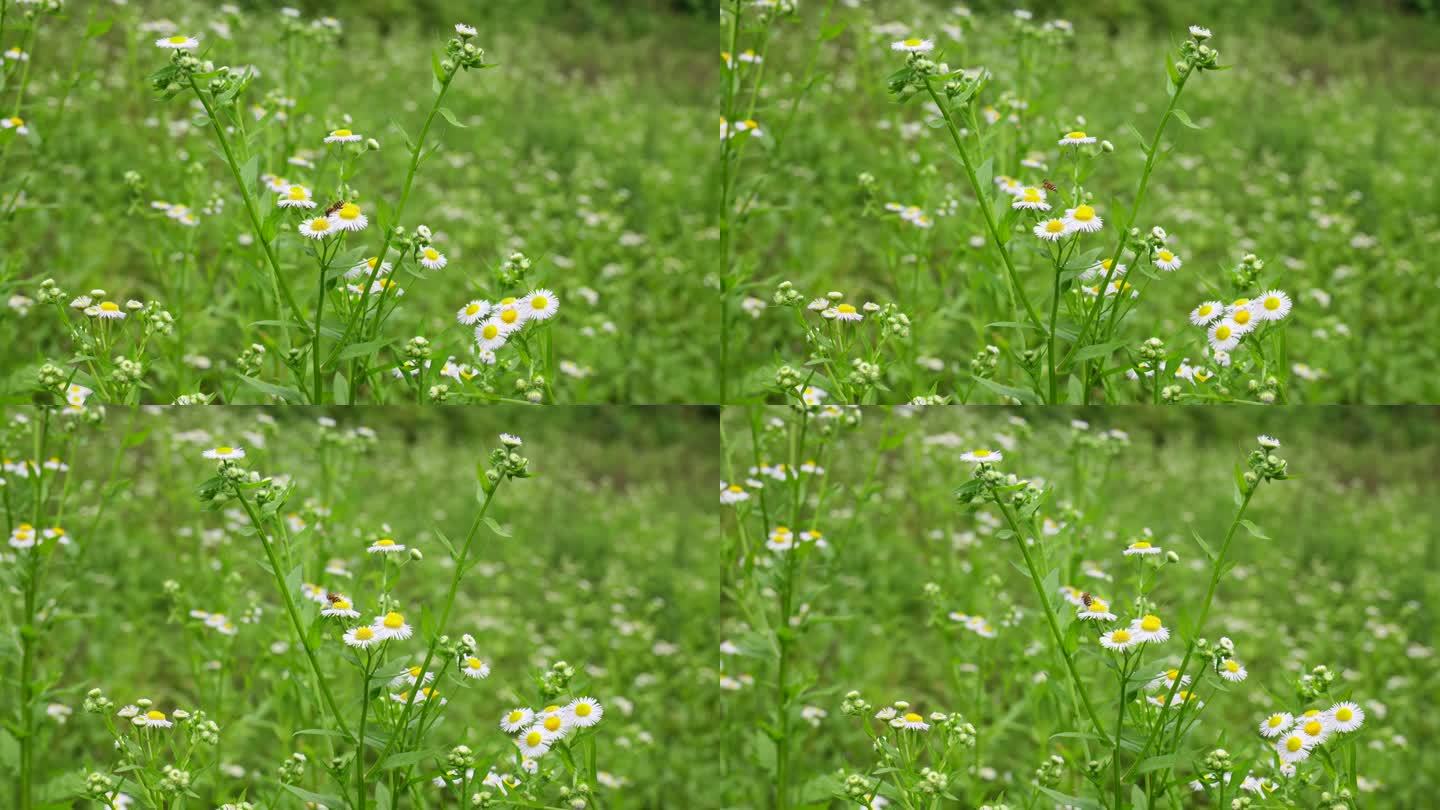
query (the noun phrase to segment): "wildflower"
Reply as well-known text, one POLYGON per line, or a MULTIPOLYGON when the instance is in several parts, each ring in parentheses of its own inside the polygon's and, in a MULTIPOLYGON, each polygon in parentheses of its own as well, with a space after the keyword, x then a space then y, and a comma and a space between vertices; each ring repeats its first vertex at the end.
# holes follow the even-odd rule
POLYGON ((1066 226, 1069 230, 1089 233, 1099 231, 1103 226, 1103 220, 1096 212, 1093 206, 1082 204, 1072 209, 1067 209, 1064 217, 1066 226))
POLYGON ((1294 717, 1289 712, 1278 712, 1272 714, 1259 724, 1259 733, 1266 738, 1274 738, 1284 733, 1294 725, 1294 717))
POLYGON ((1244 666, 1233 659, 1226 659, 1220 663, 1217 669, 1219 675, 1226 680, 1232 682, 1240 682, 1246 679, 1248 673, 1244 666))
POLYGON ((377 617, 371 626, 376 636, 384 640, 404 640, 410 638, 413 632, 411 626, 406 623, 403 615, 397 612, 392 611, 381 617, 377 617))
POLYGON ((331 131, 324 139, 324 143, 346 143, 357 142, 361 140, 363 136, 348 129, 343 128, 331 131))
POLYGON ((319 240, 335 234, 339 229, 335 221, 325 216, 317 216, 301 223, 298 227, 299 234, 308 238, 319 240))
POLYGON ((243 448, 222 445, 203 452, 203 458, 218 460, 237 460, 245 457, 245 452, 243 448))
POLYGON ((1335 731, 1342 733, 1352 732, 1360 728, 1365 719, 1365 714, 1362 708, 1353 702, 1346 701, 1334 705, 1327 713, 1330 724, 1335 731))
POLYGON ((1099 640, 1100 645, 1107 649, 1119 652, 1127 651, 1139 643, 1132 632, 1124 628, 1118 628, 1102 635, 1099 640))
POLYGON ((457 23, 454 27, 454 29, 459 36, 467 39, 472 37, 477 36, 478 32, 476 28, 472 26, 460 23, 457 23))
POLYGON ((518 707, 506 713, 500 721, 501 729, 508 733, 515 733, 528 726, 534 717, 534 711, 528 708, 518 707))
POLYGON ((1309 756, 1310 749, 1304 737, 1297 733, 1289 733, 1275 743, 1276 752, 1283 763, 1291 765, 1302 761, 1309 756))
POLYGON ((32 525, 24 522, 14 528, 8 543, 13 547, 20 550, 32 548, 36 543, 36 533, 32 525))
POLYGON ((1129 629, 1131 633, 1139 643, 1161 643, 1169 639, 1169 629, 1164 627, 1162 621, 1157 615, 1147 614, 1140 619, 1133 621, 1129 629))
POLYGON ((589 697, 580 697, 568 704, 563 710, 572 724, 581 727, 590 727, 599 723, 603 717, 603 708, 599 702, 589 697))
POLYGON ((1223 304, 1218 301, 1206 301, 1197 306, 1189 315, 1191 323, 1197 326, 1204 326, 1222 316, 1223 310, 1223 304))
POLYGON ((197 38, 184 35, 176 35, 155 40, 155 45, 160 48, 164 49, 181 50, 192 50, 198 47, 199 43, 197 38))
POLYGON ((1322 744, 1328 740, 1333 730, 1327 714, 1316 711, 1311 717, 1302 716, 1290 733, 1299 735, 1306 743, 1307 747, 1314 747, 1322 744))
POLYGON ((485 662, 475 657, 471 656, 463 659, 460 663, 460 670, 462 674, 469 678, 480 679, 486 678, 490 673, 490 666, 485 662))
POLYGON ((1083 620, 1106 621, 1113 621, 1117 619, 1117 615, 1109 611, 1108 603, 1099 598, 1091 597, 1088 606, 1082 602, 1077 611, 1077 618, 1083 620))
POLYGON ((1154 546, 1147 540, 1138 540, 1131 543, 1122 553, 1126 556, 1147 556, 1161 554, 1163 551, 1162 547, 1154 546))
POLYGON ((361 626, 348 630, 343 637, 344 644, 356 648, 366 648, 384 640, 376 632, 372 626, 361 626))
POLYGON ((331 595, 335 597, 328 600, 327 605, 321 610, 321 615, 331 617, 359 618, 360 613, 354 609, 352 603, 347 598, 337 595, 331 595))
POLYGON ((171 728, 173 724, 162 711, 155 710, 151 710, 141 714, 137 715, 131 720, 135 725, 148 728, 171 728))
POLYGON ((1212 37, 1212 31, 1208 28, 1194 25, 1190 25, 1188 29, 1190 35, 1197 40, 1206 40, 1212 37))
POLYGON ((523 439, 516 435, 508 433, 501 433, 498 437, 501 444, 507 447, 515 448, 523 446, 523 439))
POLYGON ((519 302, 521 314, 524 320, 534 319, 540 321, 547 320, 557 312, 559 303, 556 295, 548 289, 539 289, 530 293, 519 302))
POLYGON ((278 206, 284 208, 301 208, 308 209, 313 208, 317 205, 312 198, 312 192, 303 185, 296 184, 290 186, 286 192, 277 201, 278 206))
POLYGON ((1208 339, 1211 347, 1217 351, 1228 352, 1236 347, 1242 334, 1239 327, 1232 321, 1226 318, 1213 325, 1208 331, 1208 339))
POLYGON ((539 727, 532 727, 526 731, 516 740, 516 744, 523 756, 529 759, 537 759, 547 753, 550 746, 545 734, 539 727))
POLYGON ((787 551, 794 547, 795 538, 791 530, 784 526, 777 526, 770 533, 767 545, 770 549, 777 551, 787 551))
POLYGON ((934 46, 933 41, 926 39, 912 37, 906 39, 892 42, 891 49, 895 51, 913 53, 927 53, 933 50, 934 46))
POLYGON ((1057 143, 1062 146, 1069 145, 1075 145, 1075 146, 1095 143, 1098 139, 1093 136, 1089 136, 1086 132, 1077 130, 1065 133, 1057 143))
POLYGON ((94 316, 102 319, 111 320, 117 320, 126 318, 127 314, 119 305, 112 301, 103 301, 94 308, 94 316))
POLYGON ((1265 434, 1261 434, 1257 436, 1257 443, 1263 448, 1269 450, 1278 449, 1281 445, 1280 441, 1276 438, 1265 434))
POLYGON ((469 302, 456 313, 457 320, 461 325, 471 326, 481 319, 488 315, 491 309, 491 305, 488 301, 477 299, 469 302))
POLYGON ((447 263, 447 259, 443 254, 431 247, 427 246, 422 249, 419 261, 421 265, 428 269, 436 270, 443 269, 447 263))
POLYGON ((1292 309, 1292 302, 1289 296, 1282 290, 1269 290, 1260 296, 1252 305, 1253 312, 1259 320, 1276 321, 1284 319, 1292 309))
POLYGON ((899 728, 921 731, 925 731, 929 729, 929 725, 920 714, 912 712, 908 712, 893 720, 892 724, 899 728))
POLYGON ((388 537, 382 537, 367 547, 367 552, 374 554, 385 554, 403 552, 407 551, 407 546, 396 543, 396 541, 388 537))
POLYGON ((1071 229, 1067 221, 1057 218, 1052 218, 1036 224, 1032 230, 1035 236, 1043 240, 1052 241, 1057 241, 1070 233, 1071 229))
POLYGON ((748 500, 750 497, 749 493, 739 484, 726 484, 722 481, 720 500, 723 505, 732 505, 748 500))
POLYGON ((978 464, 988 464, 997 463, 1003 460, 1003 454, 999 451, 982 448, 971 450, 961 455, 961 460, 966 462, 978 464))
POLYGON ((0 128, 9 129, 13 129, 17 135, 23 136, 28 135, 30 131, 24 119, 17 115, 2 119, 0 119, 0 128))
POLYGON ((334 215, 334 226, 343 231, 362 231, 368 226, 368 219, 361 211, 359 206, 351 202, 345 202, 334 215))
POLYGON ((1046 193, 1043 189, 1032 187, 1025 187, 1020 194, 1012 202, 1011 206, 1015 209, 1022 209, 1048 211, 1051 207, 1046 201, 1046 193))
POLYGON ((1249 305, 1232 307, 1229 313, 1229 319, 1235 326, 1238 333, 1243 335, 1254 329, 1258 320, 1249 305))
POLYGON ((490 318, 476 327, 475 336, 477 346, 484 351, 494 351, 504 346, 508 338, 508 334, 504 329, 500 321, 496 318, 490 318))
POLYGON ((1182 261, 1179 256, 1167 249, 1162 248, 1155 253, 1154 263, 1157 268, 1167 271, 1173 271, 1179 269, 1182 265, 1182 261))
POLYGON ((847 303, 841 303, 823 312, 826 317, 838 320, 850 322, 854 322, 862 320, 864 316, 857 309, 854 305, 847 303))
POLYGON ((1153 689, 1159 689, 1163 688, 1166 691, 1175 687, 1177 680, 1179 681, 1181 688, 1190 685, 1191 679, 1188 675, 1182 676, 1178 669, 1170 669, 1161 673, 1149 682, 1149 687, 1153 689))

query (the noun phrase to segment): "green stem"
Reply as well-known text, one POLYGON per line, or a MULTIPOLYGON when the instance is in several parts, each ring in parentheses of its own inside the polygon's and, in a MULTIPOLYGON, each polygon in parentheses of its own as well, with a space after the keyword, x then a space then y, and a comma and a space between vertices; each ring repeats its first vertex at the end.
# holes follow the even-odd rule
MULTIPOLYGON (((732 236, 731 212, 729 199, 733 180, 731 174, 731 139, 725 136, 721 143, 722 180, 718 214, 720 250, 720 323, 721 333, 719 381, 719 401, 722 405, 728 402, 729 334, 730 330, 728 282, 732 236)), ((725 83, 723 106, 728 135, 735 122, 731 120, 739 71, 737 47, 743 3, 736 1, 732 10, 729 43, 730 65, 724 69, 725 83)))
POLYGON ((1037 328, 1044 329, 1044 323, 1029 300, 1020 282, 1012 258, 1001 237, 999 229, 988 201, 991 197, 991 190, 980 186, 973 164, 949 109, 927 80, 926 89, 933 101, 940 110, 965 171, 966 175, 993 241, 1001 255, 1015 296, 1037 328))
POLYGON ((355 772, 357 799, 357 810, 365 810, 368 791, 364 780, 365 746, 365 739, 370 699, 370 679, 372 674, 371 665, 372 654, 367 652, 366 664, 363 670, 361 701, 361 711, 358 729, 359 733, 355 758, 355 772))

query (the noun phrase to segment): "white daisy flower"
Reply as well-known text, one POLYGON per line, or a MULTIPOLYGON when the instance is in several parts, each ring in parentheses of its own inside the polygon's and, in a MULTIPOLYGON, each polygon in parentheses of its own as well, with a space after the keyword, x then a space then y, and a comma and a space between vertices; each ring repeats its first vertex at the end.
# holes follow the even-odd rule
POLYGON ((362 277, 368 278, 372 273, 378 278, 387 276, 394 267, 390 262, 385 262, 376 272, 376 264, 379 257, 370 257, 369 259, 359 262, 345 273, 345 277, 352 280, 362 277))
POLYGON ((1066 221, 1058 218, 1051 218, 1038 223, 1033 227, 1032 231, 1037 238, 1049 241, 1057 241, 1065 237, 1071 232, 1071 228, 1066 221))
POLYGON ((1088 606, 1082 601, 1077 610, 1077 619, 1093 621, 1115 621, 1118 617, 1110 611, 1107 601, 1092 596, 1088 606))
POLYGON ((509 711, 501 718, 500 726, 506 733, 516 733, 529 726, 534 717, 534 711, 524 707, 516 707, 509 711))
POLYGON ((596 700, 589 697, 581 697, 574 700, 564 708, 568 721, 579 727, 589 727, 598 724, 604 716, 603 706, 596 700))
POLYGON ((1337 704, 1330 709, 1326 713, 1329 718, 1331 726, 1336 732, 1345 733, 1353 732, 1361 727, 1365 719, 1365 712, 1360 706, 1352 702, 1344 701, 1337 704))
POLYGON ((103 301, 95 307, 95 317, 107 320, 119 320, 127 317, 127 313, 122 309, 120 305, 112 301, 103 301))
POLYGON ((1217 671, 1220 676, 1226 680, 1232 682, 1240 682, 1245 680, 1248 674, 1246 668, 1238 662, 1233 659, 1226 659, 1217 666, 1217 671))
POLYGON ((1099 231, 1103 226, 1103 219, 1099 216, 1094 207, 1087 204, 1082 204, 1072 209, 1067 209, 1064 216, 1065 224, 1069 230, 1088 233, 1099 231))
POLYGON ((192 50, 198 47, 199 43, 197 38, 184 35, 176 35, 155 40, 155 46, 163 49, 182 50, 192 50))
POLYGON ((516 435, 508 433, 501 433, 498 437, 501 444, 507 447, 519 447, 523 446, 523 439, 516 435))
POLYGON ((1048 211, 1051 207, 1046 201, 1046 193, 1043 189, 1034 187, 1025 187, 1020 195, 1016 196, 1011 205, 1015 209, 1048 211))
POLYGON ((892 721, 892 725, 898 728, 921 731, 926 731, 930 727, 922 715, 914 712, 907 712, 892 721))
POLYGON ((1251 308, 1257 318, 1268 321, 1276 321, 1284 319, 1291 312, 1292 302, 1289 296, 1283 290, 1268 290, 1252 302, 1251 308))
POLYGON ((1197 40, 1207 40, 1212 37, 1212 32, 1209 28, 1192 25, 1187 29, 1190 35, 1197 40))
POLYGON ((1257 443, 1263 448, 1268 450, 1273 449, 1277 449, 1282 446, 1280 440, 1272 436, 1265 434, 1261 434, 1257 436, 1257 443))
POLYGON ((545 321, 557 313, 559 304, 558 297, 550 290, 541 288, 533 291, 520 300, 519 307, 524 320, 532 320, 545 321))
POLYGON ((211 449, 205 450, 202 454, 204 458, 216 460, 237 460, 245 457, 245 452, 243 448, 222 445, 211 449))
POLYGON ((550 745, 543 730, 538 727, 532 727, 524 732, 515 742, 522 755, 529 759, 538 759, 548 752, 550 745))
POLYGON ((1131 543, 1122 553, 1126 556, 1147 556, 1160 554, 1163 550, 1161 547, 1155 546, 1146 540, 1138 540, 1131 543))
POLYGON ((1181 688, 1188 687, 1191 681, 1190 675, 1182 676, 1178 669, 1170 669, 1159 674, 1149 682, 1148 686, 1152 689, 1162 689, 1165 691, 1175 688, 1176 680, 1179 679, 1181 688))
POLYGON ((997 463, 1003 460, 1003 455, 1001 451, 984 448, 977 448, 966 452, 961 455, 961 460, 969 463, 982 464, 990 464, 997 463))
POLYGON ((337 224, 332 218, 325 216, 317 216, 308 219, 301 223, 297 229, 300 234, 307 238, 319 240, 337 234, 340 229, 337 224))
POLYGON ((498 303, 495 311, 492 315, 492 319, 496 320, 507 335, 521 328, 526 322, 529 312, 521 309, 519 301, 512 297, 507 297, 498 303))
POLYGON ((406 623, 402 614, 392 611, 381 617, 376 617, 371 626, 376 636, 384 640, 404 640, 410 638, 413 632, 411 626, 406 623))
POLYGON ((902 40, 891 42, 891 49, 895 51, 913 53, 927 53, 933 50, 934 44, 932 40, 920 38, 913 37, 902 40))
POLYGON ((770 533, 767 542, 767 547, 773 550, 782 552, 788 551, 794 547, 796 538, 791 530, 784 526, 776 526, 770 533))
POLYGON ((1083 131, 1076 130, 1065 133, 1057 143, 1062 146, 1069 145, 1083 145, 1096 143, 1097 138, 1089 135, 1083 131))
POLYGON ((720 502, 724 505, 732 505, 743 502, 749 499, 750 495, 743 487, 738 484, 727 484, 721 481, 721 489, 720 502))
POLYGON ((334 226, 340 230, 357 232, 365 229, 368 225, 368 219, 362 212, 359 206, 351 202, 346 202, 334 213, 334 226))
POLYGON ((435 270, 443 269, 447 265, 448 261, 444 255, 429 245, 421 249, 420 254, 419 263, 428 269, 435 270))
POLYGON ((0 128, 9 129, 13 129, 17 135, 23 136, 28 135, 30 131, 24 119, 18 116, 12 116, 0 120, 0 128))
POLYGON ((567 717, 559 706, 552 705, 545 708, 538 716, 537 721, 531 728, 541 730, 549 743, 568 736, 573 727, 568 721, 567 717))
POLYGON ((491 670, 488 663, 476 657, 470 656, 461 660, 459 666, 461 673, 467 677, 474 679, 483 679, 489 676, 491 670))
POLYGON ((1296 733, 1288 733, 1275 742, 1276 752, 1283 763, 1293 765, 1308 758, 1310 750, 1303 736, 1296 733))
POLYGON ((1294 725, 1294 717, 1289 712, 1277 712, 1269 716, 1258 725, 1259 734, 1268 739, 1273 739, 1283 734, 1294 725))
POLYGON ((333 598, 327 599, 327 605, 321 609, 321 616, 352 618, 360 618, 360 613, 355 610, 351 601, 342 595, 332 594, 333 598))
POLYGON ((456 313, 457 320, 461 325, 471 326, 490 313, 491 307, 489 302, 481 299, 477 299, 469 302, 456 313))
POLYGON ((362 136, 349 129, 343 128, 331 131, 324 139, 324 143, 347 143, 362 141, 362 136))
POLYGON ((1161 643, 1169 639, 1170 633, 1168 628, 1164 627, 1161 619, 1153 614, 1148 614, 1139 619, 1133 621, 1129 629, 1131 633, 1139 643, 1161 643))
POLYGON ((1189 313, 1189 318, 1192 324, 1198 326, 1204 326, 1223 316, 1224 307, 1221 301, 1204 301, 1189 313))
POLYGON ((1227 313, 1229 319, 1242 335, 1252 331, 1259 323, 1261 319, 1256 316, 1248 301, 1242 304, 1233 305, 1227 313))
POLYGON ((1237 346, 1243 333, 1235 323, 1226 317, 1210 327, 1207 334, 1210 346, 1218 352, 1229 352, 1237 346))
POLYGON ((508 334, 499 320, 492 317, 479 324, 475 330, 475 337, 478 348, 484 351, 494 351, 504 346, 508 338, 508 334))
POLYGON ((477 36, 478 32, 476 28, 472 26, 460 23, 457 23, 454 28, 457 34, 464 38, 468 38, 477 36))
POLYGON ((373 554, 384 554, 404 552, 408 549, 405 545, 396 543, 396 541, 388 537, 383 537, 378 539, 367 548, 367 552, 373 554))
POLYGON ((132 723, 135 725, 148 728, 171 728, 174 724, 163 712, 156 710, 150 710, 143 714, 139 714, 132 718, 132 723))
POLYGON ((836 320, 851 322, 857 322, 863 320, 863 314, 859 312, 853 304, 845 303, 840 303, 833 307, 829 308, 822 313, 825 317, 836 320))
POLYGON ((1299 736, 1306 741, 1306 746, 1312 748, 1322 744, 1328 740, 1334 730, 1330 723, 1328 714, 1316 710, 1312 710, 1298 719, 1290 734, 1299 736))
POLYGON ((1154 263, 1157 268, 1167 271, 1173 271, 1179 269, 1182 265, 1182 261, 1180 257, 1164 247, 1155 252, 1154 263))
POLYGON ((292 184, 277 200, 277 206, 284 208, 299 208, 308 209, 316 207, 316 203, 312 200, 312 192, 304 186, 299 184, 292 184))
POLYGON ((1098 641, 1102 647, 1112 651, 1123 652, 1130 649, 1139 643, 1132 632, 1125 628, 1119 628, 1102 634, 1098 641))

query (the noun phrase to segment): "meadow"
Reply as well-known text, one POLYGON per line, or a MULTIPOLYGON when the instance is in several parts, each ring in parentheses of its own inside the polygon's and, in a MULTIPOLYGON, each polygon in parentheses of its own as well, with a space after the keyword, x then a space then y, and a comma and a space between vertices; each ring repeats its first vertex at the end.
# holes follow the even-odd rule
POLYGON ((0 552, 3 710, 0 744, 0 806, 16 808, 242 809, 359 808, 638 808, 672 806, 673 796, 695 796, 713 776, 717 583, 711 553, 720 531, 710 490, 718 474, 716 412, 702 409, 427 409, 91 408, 80 411, 7 410, 0 435, 8 542, 0 552))
POLYGON ((725 455, 721 685, 725 725, 731 730, 720 807, 936 809, 940 808, 1422 807, 1440 786, 1426 761, 1438 727, 1426 708, 1435 693, 1433 577, 1437 518, 1433 472, 1440 455, 1440 415, 1433 409, 1367 409, 1338 418, 1334 409, 857 408, 795 405, 728 409, 722 424, 725 455))
POLYGON ((780 401, 785 390, 806 381, 846 403, 966 402, 1026 404, 1164 402, 1358 403, 1434 402, 1440 393, 1430 369, 1438 358, 1428 315, 1440 294, 1431 267, 1438 219, 1435 77, 1440 24, 1428 3, 1058 3, 1026 10, 995 3, 956 4, 907 0, 878 4, 831 2, 771 5, 724 2, 721 201, 722 385, 727 402, 780 401))
POLYGON ((8 348, 0 372, 0 399, 22 401, 34 389, 80 385, 107 403, 714 402, 713 317, 695 308, 714 241, 705 177, 691 168, 713 155, 701 133, 716 74, 711 58, 712 25, 684 4, 612 5, 577 14, 543 3, 358 3, 303 11, 274 4, 0 1, 0 104, 6 117, 0 133, 0 341, 8 348))

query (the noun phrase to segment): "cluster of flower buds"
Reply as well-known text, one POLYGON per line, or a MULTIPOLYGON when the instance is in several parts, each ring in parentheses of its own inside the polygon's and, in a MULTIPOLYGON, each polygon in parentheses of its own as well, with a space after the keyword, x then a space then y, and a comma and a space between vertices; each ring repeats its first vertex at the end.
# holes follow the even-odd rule
MULTIPOLYGON (((442 71, 448 75, 459 69, 469 70, 487 68, 484 50, 471 41, 478 33, 475 28, 464 24, 455 25, 456 35, 447 41, 445 49, 445 58, 441 64, 442 71)), ((443 81, 445 77, 436 77, 443 81)))
POLYGON ((1303 700, 1313 700, 1324 694, 1328 693, 1337 675, 1324 665, 1317 665, 1307 674, 1302 675, 1297 681, 1296 686, 1297 695, 1303 700))
POLYGON ((547 670, 540 675, 538 684, 541 695, 548 700, 566 693, 575 674, 575 668, 564 661, 557 661, 547 670))
POLYGON ((1244 475, 1245 484, 1251 492, 1260 482, 1284 480, 1288 477, 1287 462, 1276 454, 1280 443, 1267 435, 1259 437, 1260 447, 1251 452, 1247 460, 1249 469, 1244 475))
POLYGON ((848 716, 868 716, 874 707, 864 699, 859 692, 852 690, 846 694, 842 703, 842 713, 848 716))

